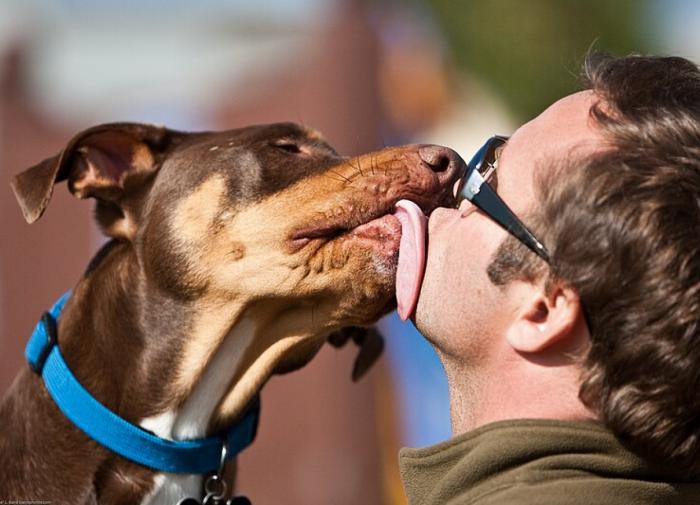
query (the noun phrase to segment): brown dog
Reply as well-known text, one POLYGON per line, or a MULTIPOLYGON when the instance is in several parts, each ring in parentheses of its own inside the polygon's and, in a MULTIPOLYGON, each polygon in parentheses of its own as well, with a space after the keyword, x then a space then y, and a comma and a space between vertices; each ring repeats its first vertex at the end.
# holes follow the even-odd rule
MULTIPOLYGON (((103 404, 122 417, 166 439, 191 439, 215 433, 234 422, 271 374, 296 369, 313 357, 331 333, 345 326, 370 324, 394 306, 394 281, 401 227, 391 212, 398 199, 413 199, 427 214, 438 204, 451 204, 453 186, 464 170, 463 161, 451 150, 436 146, 404 146, 351 159, 340 157, 317 133, 291 123, 250 127, 218 133, 184 133, 142 124, 106 124, 76 134, 61 153, 19 174, 12 183, 26 220, 31 223, 40 217, 49 202, 55 182, 65 180, 75 197, 96 199, 96 220, 111 240, 97 254, 75 287, 58 323, 60 350, 79 381, 103 404)), ((20 373, 0 405, 0 498, 46 500, 54 503, 174 503, 185 496, 201 496, 202 476, 161 474, 117 456, 88 437, 63 416, 47 393, 41 378, 27 368, 20 373)))

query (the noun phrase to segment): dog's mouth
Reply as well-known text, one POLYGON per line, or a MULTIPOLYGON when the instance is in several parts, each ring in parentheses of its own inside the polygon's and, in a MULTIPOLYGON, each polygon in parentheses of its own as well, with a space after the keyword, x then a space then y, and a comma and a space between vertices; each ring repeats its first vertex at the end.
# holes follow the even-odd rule
POLYGON ((348 183, 342 185, 339 192, 328 194, 328 200, 314 217, 292 229, 287 244, 292 253, 301 252, 313 272, 323 272, 332 269, 341 269, 349 264, 355 268, 345 269, 353 278, 345 286, 356 286, 365 294, 373 291, 382 294, 375 299, 385 298, 393 286, 399 315, 406 320, 415 309, 425 270, 427 235, 427 217, 439 206, 453 206, 455 202, 454 187, 465 170, 464 162, 453 152, 431 146, 424 148, 409 147, 368 156, 371 173, 359 171, 360 159, 356 163, 358 169, 354 172, 346 170, 355 167, 352 162, 328 172, 332 175, 339 175, 348 183))
POLYGON ((403 199, 396 202, 390 201, 375 210, 377 218, 369 214, 370 219, 355 226, 353 221, 334 221, 300 229, 291 235, 291 239, 295 248, 300 249, 312 243, 317 244, 319 249, 328 243, 341 244, 341 249, 347 250, 342 244, 356 244, 372 252, 383 272, 392 274, 395 278, 395 293, 398 312, 401 318, 405 320, 409 318, 416 306, 424 273, 426 260, 426 230, 427 216, 438 204, 424 201, 422 207, 411 200, 403 199))
POLYGON ((374 249, 398 252, 389 245, 398 245, 401 237, 402 222, 396 214, 396 204, 404 199, 413 202, 409 215, 417 213, 426 218, 437 206, 452 206, 455 201, 453 187, 464 172, 464 163, 455 152, 453 156, 443 148, 436 153, 432 146, 427 146, 428 150, 421 155, 421 146, 406 146, 369 154, 343 164, 328 171, 332 179, 343 178, 343 184, 339 192, 329 195, 328 203, 309 220, 293 229, 288 237, 290 249, 295 252, 312 244, 322 245, 345 238, 351 238, 374 242, 374 249), (361 171, 364 159, 365 172, 361 171))
MULTIPOLYGON (((296 229, 290 236, 290 245, 292 250, 297 251, 310 244, 316 244, 320 246, 328 242, 340 239, 350 238, 373 243, 376 252, 396 255, 402 234, 402 224, 396 213, 396 204, 402 198, 395 198, 382 203, 377 202, 374 207, 362 206, 359 210, 354 202, 343 206, 330 213, 335 215, 296 229)), ((427 217, 439 204, 424 198, 413 199, 419 212, 427 217)))

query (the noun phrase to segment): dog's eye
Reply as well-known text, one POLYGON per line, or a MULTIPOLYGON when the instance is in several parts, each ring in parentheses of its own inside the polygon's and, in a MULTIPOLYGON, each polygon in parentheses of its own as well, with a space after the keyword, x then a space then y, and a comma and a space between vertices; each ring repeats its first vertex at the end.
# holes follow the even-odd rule
POLYGON ((302 152, 301 148, 295 143, 288 141, 280 141, 272 144, 277 148, 286 152, 294 154, 298 154, 302 152))

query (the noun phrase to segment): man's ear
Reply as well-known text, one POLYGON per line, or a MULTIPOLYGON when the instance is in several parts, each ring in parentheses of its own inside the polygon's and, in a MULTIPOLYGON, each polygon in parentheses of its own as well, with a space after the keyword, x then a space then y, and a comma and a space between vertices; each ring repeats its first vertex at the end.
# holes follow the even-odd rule
POLYGON ((538 353, 546 350, 557 344, 579 336, 575 335, 583 320, 582 306, 578 294, 572 289, 559 282, 555 282, 547 288, 539 283, 522 282, 516 287, 512 285, 511 289, 522 291, 517 295, 521 302, 520 307, 512 323, 506 332, 506 338, 511 347, 520 353, 538 353))
POLYGON ((109 236, 132 239, 138 219, 136 214, 138 206, 129 198, 142 189, 146 181, 150 180, 160 166, 164 154, 178 134, 161 127, 135 123, 115 123, 97 126, 86 130, 74 136, 60 153, 14 176, 11 184, 26 221, 31 224, 42 215, 49 203, 55 183, 67 180, 69 189, 78 198, 94 197, 98 201, 96 214, 101 226, 109 236))

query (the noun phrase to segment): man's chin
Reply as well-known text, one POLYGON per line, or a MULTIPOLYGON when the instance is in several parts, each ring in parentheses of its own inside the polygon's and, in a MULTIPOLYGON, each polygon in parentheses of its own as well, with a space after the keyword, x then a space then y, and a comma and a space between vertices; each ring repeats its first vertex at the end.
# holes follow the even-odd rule
POLYGON ((426 319, 425 316, 425 300, 422 289, 419 294, 415 309, 414 309, 409 318, 409 319, 418 330, 419 332, 424 333, 426 319))
POLYGON ((439 322, 444 315, 441 309, 443 305, 440 300, 443 298, 431 294, 430 283, 424 279, 422 288, 419 294, 415 309, 410 317, 411 322, 421 334, 431 345, 435 346, 435 337, 441 326, 439 322))

